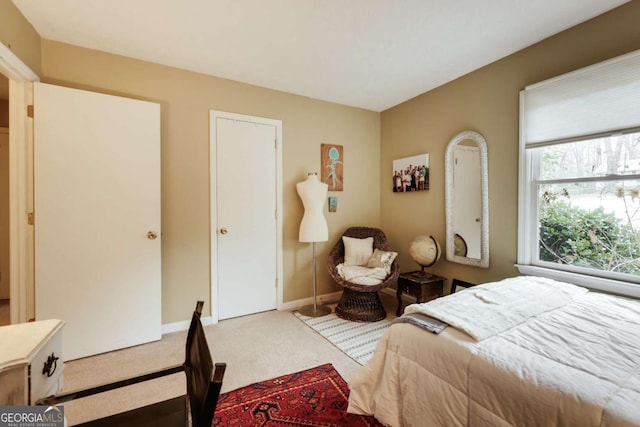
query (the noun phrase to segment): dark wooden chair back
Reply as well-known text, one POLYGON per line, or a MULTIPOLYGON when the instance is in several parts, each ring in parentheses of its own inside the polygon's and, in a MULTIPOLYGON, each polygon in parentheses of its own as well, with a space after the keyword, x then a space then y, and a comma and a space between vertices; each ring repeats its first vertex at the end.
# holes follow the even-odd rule
POLYGON ((187 338, 184 368, 187 379, 187 397, 189 404, 191 419, 191 426, 196 427, 210 427, 211 425, 220 392, 226 364, 220 363, 213 364, 205 334, 200 318, 204 302, 199 301, 193 314, 187 338))
POLYGON ((211 426, 221 387, 226 364, 222 363, 213 364, 205 334, 201 321, 201 314, 204 303, 198 300, 191 322, 187 337, 185 349, 185 363, 110 383, 39 399, 36 405, 54 405, 154 379, 184 371, 187 378, 187 391, 185 395, 136 409, 87 422, 80 425, 86 427, 105 427, 109 426, 132 427, 174 427, 178 426, 197 427, 207 427, 211 426))

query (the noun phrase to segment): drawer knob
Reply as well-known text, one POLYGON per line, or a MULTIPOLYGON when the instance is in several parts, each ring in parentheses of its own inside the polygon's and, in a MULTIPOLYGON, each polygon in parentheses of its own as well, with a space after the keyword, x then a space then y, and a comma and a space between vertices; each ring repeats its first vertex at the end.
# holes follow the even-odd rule
POLYGON ((48 356, 47 360, 44 364, 42 371, 43 375, 47 374, 47 377, 51 377, 55 372, 57 368, 57 362, 59 358, 53 353, 49 356, 48 356))

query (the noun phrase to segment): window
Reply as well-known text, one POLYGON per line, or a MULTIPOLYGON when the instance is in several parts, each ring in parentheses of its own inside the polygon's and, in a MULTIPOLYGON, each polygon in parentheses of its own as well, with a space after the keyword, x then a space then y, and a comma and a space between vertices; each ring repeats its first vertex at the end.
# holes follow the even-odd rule
POLYGON ((640 101, 640 51, 527 87, 521 94, 521 121, 519 199, 518 268, 522 273, 546 276, 626 295, 640 297, 640 101))

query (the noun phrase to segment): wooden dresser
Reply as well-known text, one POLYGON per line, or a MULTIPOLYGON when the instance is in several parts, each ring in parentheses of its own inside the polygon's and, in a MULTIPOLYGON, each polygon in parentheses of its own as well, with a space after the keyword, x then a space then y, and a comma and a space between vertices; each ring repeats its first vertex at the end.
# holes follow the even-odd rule
POLYGON ((55 319, 39 321, 0 327, 0 405, 33 405, 37 399, 59 392, 62 388, 62 374, 63 368, 61 331, 65 322, 55 319))

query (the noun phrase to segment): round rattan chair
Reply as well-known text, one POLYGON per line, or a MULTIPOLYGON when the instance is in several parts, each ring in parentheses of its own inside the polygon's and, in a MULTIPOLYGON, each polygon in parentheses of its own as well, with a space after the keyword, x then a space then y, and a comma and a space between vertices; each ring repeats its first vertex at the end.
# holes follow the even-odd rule
MULTIPOLYGON (((377 291, 390 286, 396 282, 399 275, 399 267, 397 261, 393 262, 390 273, 382 283, 373 286, 351 283, 342 278, 337 270, 337 266, 344 262, 345 248, 341 237, 329 254, 327 265, 330 274, 335 281, 343 287, 343 293, 335 311, 338 316, 346 320, 368 322, 375 322, 386 318, 386 312, 377 291)), ((384 233, 380 229, 369 227, 350 227, 342 235, 354 238, 361 238, 374 237, 373 248, 387 251, 391 250, 384 233)))

